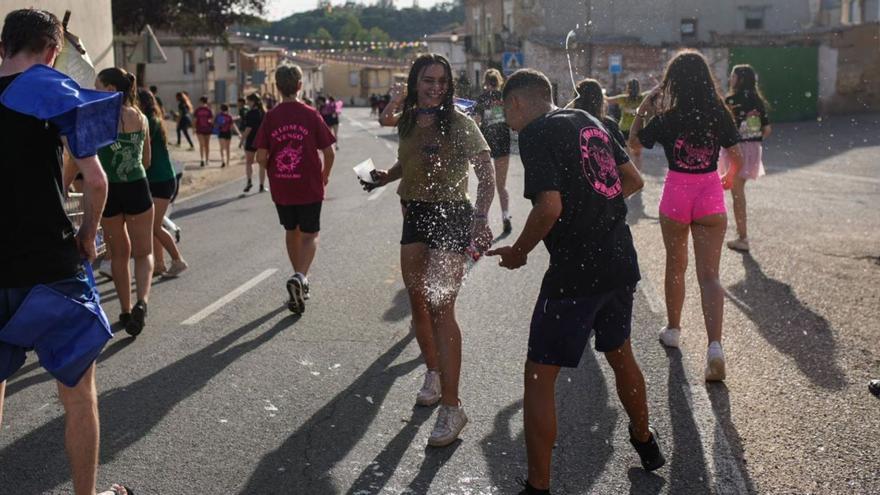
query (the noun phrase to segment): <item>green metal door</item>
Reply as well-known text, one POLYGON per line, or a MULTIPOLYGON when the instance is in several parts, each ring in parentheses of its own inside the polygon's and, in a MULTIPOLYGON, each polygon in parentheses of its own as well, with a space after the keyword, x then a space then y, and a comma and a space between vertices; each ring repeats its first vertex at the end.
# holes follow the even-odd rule
POLYGON ((731 48, 729 58, 730 68, 738 64, 751 64, 759 75, 759 86, 771 105, 770 114, 771 121, 780 122, 814 119, 817 115, 818 89, 818 47, 737 47, 731 48))

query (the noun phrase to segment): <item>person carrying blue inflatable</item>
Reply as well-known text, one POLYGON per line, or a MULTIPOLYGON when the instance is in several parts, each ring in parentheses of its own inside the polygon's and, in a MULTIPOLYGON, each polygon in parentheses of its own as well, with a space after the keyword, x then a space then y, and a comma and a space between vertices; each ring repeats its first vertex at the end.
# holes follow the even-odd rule
MULTIPOLYGON (((82 89, 74 80, 51 68, 63 47, 64 29, 58 18, 49 12, 24 8, 7 14, 0 36, 0 171, 12 188, 0 196, 0 230, 9 241, 0 243, 0 421, 6 380, 22 367, 28 351, 35 351, 42 366, 58 381, 59 396, 67 414, 65 438, 76 495, 96 494, 99 430, 94 361, 112 335, 106 316, 100 306, 90 263, 96 256, 95 238, 107 194, 107 180, 96 154, 99 147, 115 142, 121 102, 120 94, 82 89), (76 232, 65 212, 61 173, 62 148, 68 149, 83 177, 83 223, 76 232)), ((115 485, 103 494, 132 494, 124 485, 115 485)))

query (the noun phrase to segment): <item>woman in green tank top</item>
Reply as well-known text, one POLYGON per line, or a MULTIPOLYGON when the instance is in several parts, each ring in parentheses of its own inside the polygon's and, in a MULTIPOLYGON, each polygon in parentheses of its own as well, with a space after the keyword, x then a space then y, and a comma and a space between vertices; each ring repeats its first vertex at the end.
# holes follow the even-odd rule
POLYGON ((122 311, 119 320, 130 335, 137 336, 144 328, 153 273, 153 204, 146 176, 152 159, 149 125, 146 118, 135 105, 134 98, 136 87, 134 75, 118 68, 108 68, 97 74, 96 89, 123 92, 123 106, 120 117, 118 138, 116 142, 100 150, 98 156, 107 175, 109 184, 107 200, 103 214, 102 225, 110 254, 113 279, 122 311), (131 276, 128 262, 132 256, 134 260, 137 301, 132 307, 131 298, 131 276))
POLYGON ((151 146, 151 164, 146 173, 154 205, 153 236, 154 273, 172 279, 188 268, 188 264, 183 259, 175 240, 163 226, 163 220, 168 210, 171 199, 175 194, 177 186, 176 175, 167 147, 167 136, 160 115, 159 107, 154 95, 145 89, 139 89, 138 94, 138 106, 148 120, 151 146), (172 259, 170 267, 166 268, 164 257, 165 249, 169 253, 172 259))

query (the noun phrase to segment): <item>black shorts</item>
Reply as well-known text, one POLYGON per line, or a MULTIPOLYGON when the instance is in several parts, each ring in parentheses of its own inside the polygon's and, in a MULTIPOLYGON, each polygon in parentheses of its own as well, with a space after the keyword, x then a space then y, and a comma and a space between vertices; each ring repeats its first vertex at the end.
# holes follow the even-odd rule
POLYGON ((218 134, 218 139, 220 139, 231 140, 232 136, 232 132, 230 131, 220 131, 218 134))
POLYGON ((149 184, 146 178, 132 182, 122 183, 109 182, 107 201, 104 208, 103 217, 107 218, 116 216, 121 214, 130 215, 135 215, 143 213, 150 209, 153 204, 149 184))
POLYGON ((177 179, 171 179, 169 180, 149 183, 149 189, 152 197, 155 198, 170 200, 176 195, 177 185, 177 179))
POLYGON ((483 130, 483 135, 490 147, 490 154, 493 159, 508 156, 510 155, 511 141, 509 126, 502 124, 497 124, 488 127, 483 130))
POLYGON ((402 233, 401 245, 420 243, 426 244, 431 249, 461 253, 465 253, 471 242, 471 228, 473 220, 473 208, 469 202, 426 202, 410 201, 402 203, 405 209, 402 233))
POLYGON ((182 172, 176 174, 175 180, 176 186, 173 194, 170 199, 170 202, 173 203, 176 199, 180 190, 180 187, 183 174, 182 172))
POLYGON ((539 298, 533 313, 528 344, 528 359, 534 363, 567 367, 577 367, 591 335, 595 331, 596 338, 595 349, 600 352, 609 352, 620 348, 630 336, 635 286, 627 286, 601 294, 567 299, 555 299, 539 298))
POLYGON ((244 147, 245 151, 250 152, 256 152, 257 150, 253 141, 246 141, 244 147))
POLYGON ((298 229, 304 233, 318 233, 320 230, 320 217, 322 206, 322 202, 303 205, 280 205, 276 204, 276 209, 278 213, 280 223, 284 226, 285 230, 292 231, 298 229))

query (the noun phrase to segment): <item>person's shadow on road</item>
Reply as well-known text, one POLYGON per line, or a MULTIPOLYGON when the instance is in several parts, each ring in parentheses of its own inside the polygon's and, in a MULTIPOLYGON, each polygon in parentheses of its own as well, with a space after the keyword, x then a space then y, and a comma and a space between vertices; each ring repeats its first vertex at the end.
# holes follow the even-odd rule
MULTIPOLYGON (((264 344, 296 322, 297 318, 291 315, 278 321, 269 329, 249 340, 236 342, 286 310, 281 307, 229 333, 200 350, 135 382, 109 391, 99 396, 101 429, 100 464, 108 463, 151 432, 176 405, 198 392, 215 377, 243 356, 264 344)), ((47 493, 70 479, 68 463, 62 444, 65 417, 58 417, 12 443, 0 452, 0 486, 16 486, 16 493, 47 493)))
POLYGON ((788 284, 774 279, 765 274, 758 262, 748 252, 741 255, 746 278, 727 289, 729 298, 756 326, 761 335, 780 352, 792 358, 801 372, 813 383, 827 389, 840 390, 847 385, 845 374, 836 361, 836 343, 833 331, 827 319, 802 303, 788 284))
MULTIPOLYGON (((330 494, 340 493, 332 477, 332 471, 362 439, 375 419, 388 393, 396 380, 422 365, 420 358, 391 366, 415 336, 409 332, 378 358, 352 383, 317 411, 276 449, 263 457, 241 490, 241 494, 268 493, 277 493, 330 494), (368 395, 372 402, 366 400, 368 395)), ((403 444, 408 438, 415 435, 418 420, 423 421, 421 411, 416 411, 412 422, 391 442, 397 451, 387 453, 382 465, 382 474, 392 475, 406 448, 403 444)), ((365 484, 364 473, 357 480, 365 484)), ((376 483, 388 482, 384 477, 376 483)))
POLYGON ((664 434, 660 431, 661 445, 667 447, 667 461, 669 465, 669 494, 690 493, 711 493, 702 440, 694 418, 692 392, 685 371, 680 350, 676 348, 665 348, 666 354, 669 361, 669 370, 667 382, 668 405, 672 429, 671 433, 673 449, 670 456, 668 452, 669 434, 664 438, 664 434))
MULTIPOLYGON (((597 361, 596 353, 588 348, 584 353, 578 369, 563 369, 560 373, 556 386, 558 429, 557 440, 553 455, 551 480, 554 493, 588 493, 603 472, 613 454, 614 446, 612 439, 622 410, 614 397, 614 403, 609 404, 609 393, 602 370, 597 361)), ((521 418, 522 400, 517 400, 500 411, 495 418, 492 432, 481 441, 481 446, 488 463, 492 484, 505 492, 521 488, 516 482, 517 478, 525 479, 527 475, 524 432, 521 418), (511 423, 517 415, 519 420, 515 425, 511 423)))

